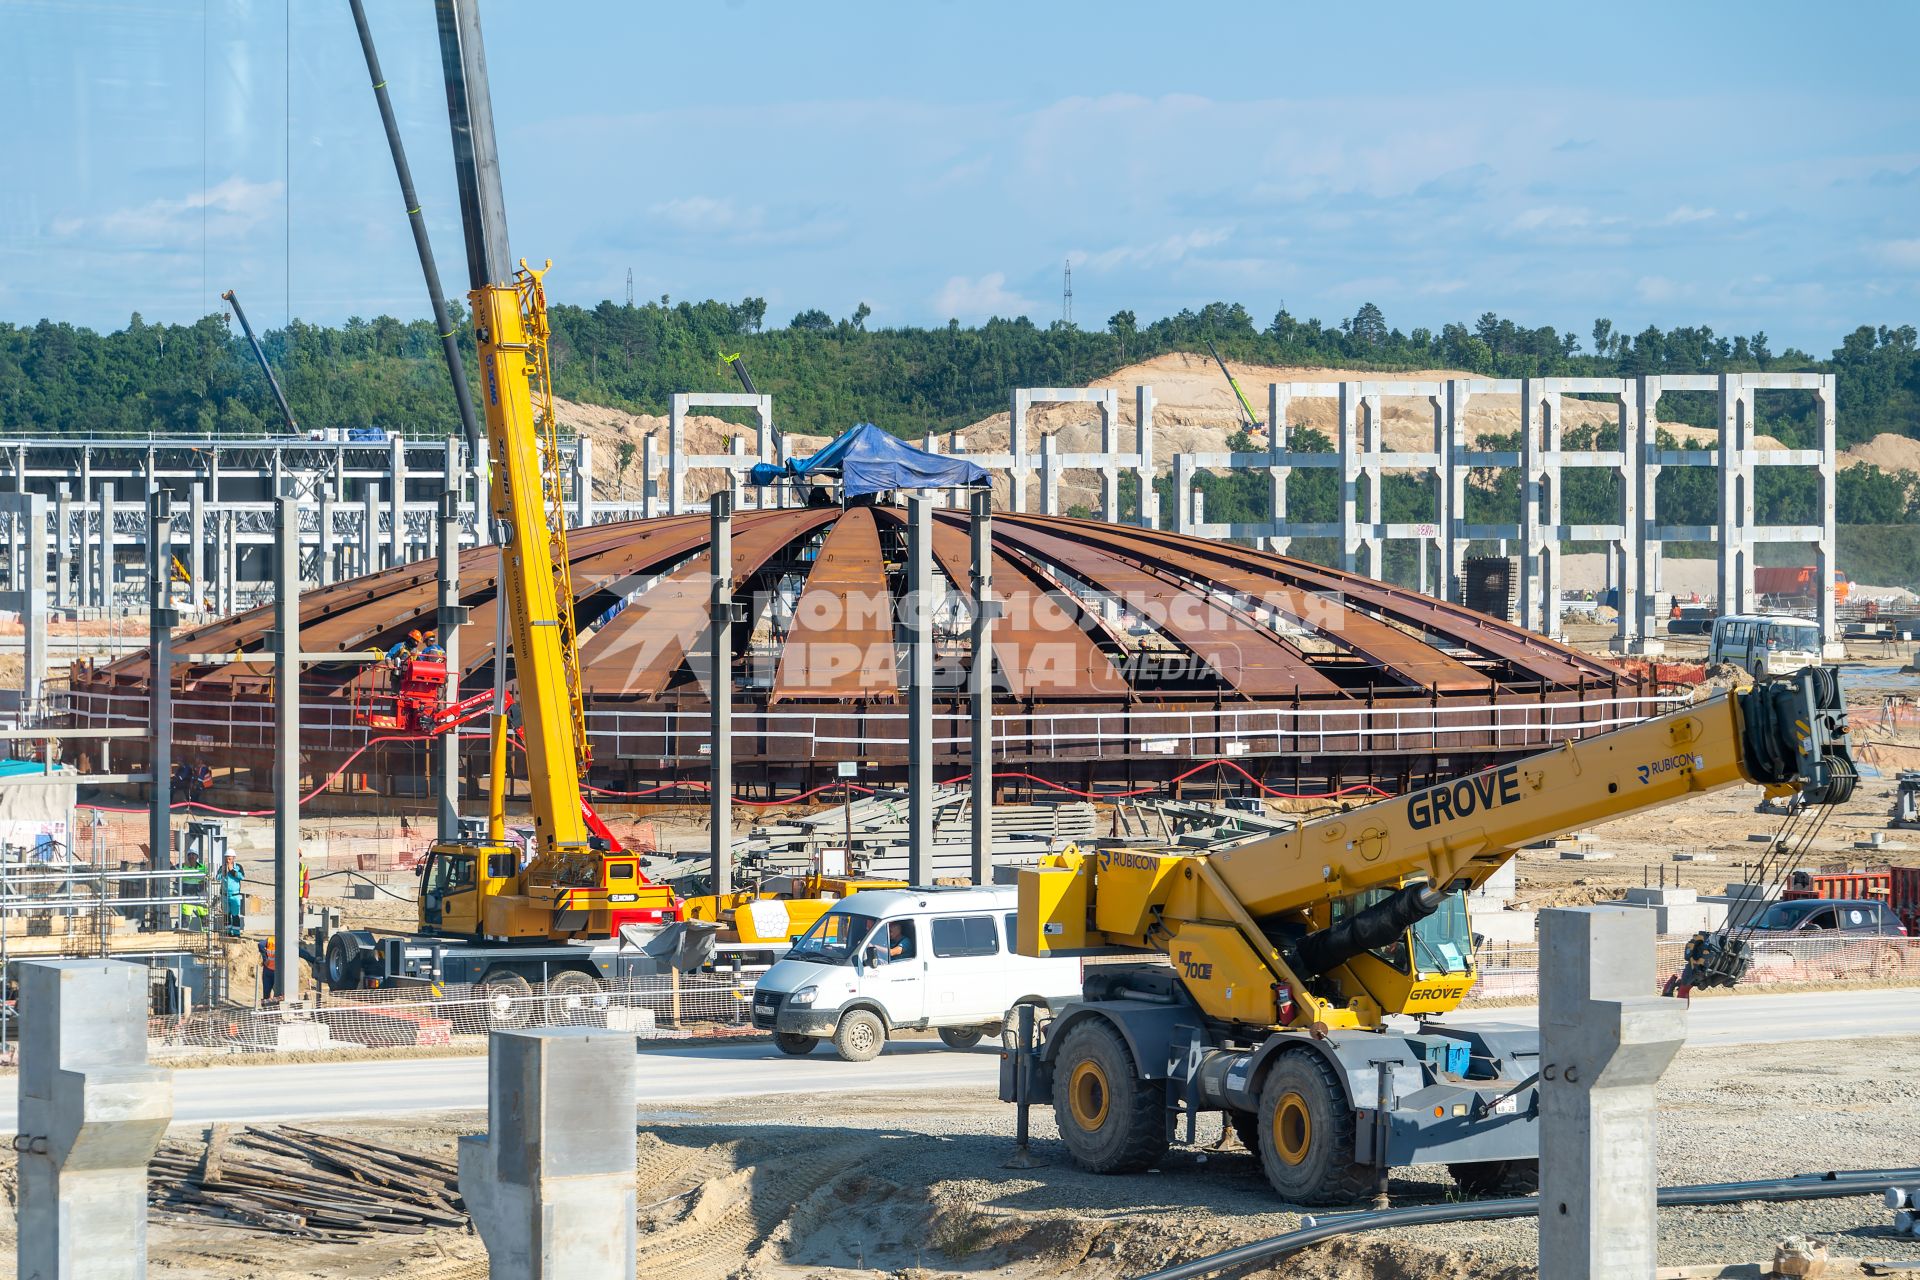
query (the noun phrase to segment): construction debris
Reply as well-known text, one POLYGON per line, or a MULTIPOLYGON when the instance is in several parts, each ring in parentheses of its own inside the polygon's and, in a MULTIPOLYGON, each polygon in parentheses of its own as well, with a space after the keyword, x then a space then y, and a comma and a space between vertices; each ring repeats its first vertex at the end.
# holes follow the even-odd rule
POLYGON ((202 1150, 177 1142, 164 1143, 149 1165, 149 1203, 156 1218, 199 1219, 281 1235, 337 1242, 362 1241, 379 1234, 423 1234, 434 1228, 467 1226, 468 1216, 458 1188, 458 1170, 455 1161, 342 1136, 289 1127, 246 1127, 235 1133, 230 1125, 214 1125, 202 1150))

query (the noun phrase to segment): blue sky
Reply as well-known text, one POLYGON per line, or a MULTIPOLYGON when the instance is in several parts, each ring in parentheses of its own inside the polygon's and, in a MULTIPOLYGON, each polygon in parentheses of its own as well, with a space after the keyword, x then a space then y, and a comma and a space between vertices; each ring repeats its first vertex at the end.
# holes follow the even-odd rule
MULTIPOLYGON (((1910 67, 1920 16, 1914 4, 1347 5, 1054 3, 573 3, 484 0, 514 252, 555 261, 549 291, 566 302, 624 297, 629 268, 637 298, 767 297, 773 323, 814 305, 841 317, 866 300, 876 326, 1060 313, 1061 263, 1073 261, 1076 321, 1097 326, 1123 306, 1147 319, 1218 298, 1335 322, 1371 299, 1402 329, 1497 312, 1586 334, 1600 314, 1626 330, 1694 322, 1825 353, 1856 323, 1912 323, 1920 304, 1920 104, 1910 67)), ((0 0, 9 181, 0 187, 0 319, 119 327, 132 311, 174 322, 220 309, 219 291, 235 287, 259 324, 427 311, 346 0, 0 0)), ((458 290, 465 277, 429 0, 368 0, 445 278, 458 290)))

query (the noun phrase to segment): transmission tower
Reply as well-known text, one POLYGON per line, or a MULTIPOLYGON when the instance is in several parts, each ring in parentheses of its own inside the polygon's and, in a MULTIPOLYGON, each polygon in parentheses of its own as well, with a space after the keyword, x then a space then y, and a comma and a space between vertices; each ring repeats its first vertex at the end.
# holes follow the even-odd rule
POLYGON ((631 268, 628 268, 626 274, 626 304, 630 309, 634 304, 634 287, 633 272, 631 268))
POLYGON ((1070 326, 1073 322, 1072 300, 1073 296, 1071 277, 1071 262, 1070 258, 1065 261, 1063 284, 1063 323, 1070 326))

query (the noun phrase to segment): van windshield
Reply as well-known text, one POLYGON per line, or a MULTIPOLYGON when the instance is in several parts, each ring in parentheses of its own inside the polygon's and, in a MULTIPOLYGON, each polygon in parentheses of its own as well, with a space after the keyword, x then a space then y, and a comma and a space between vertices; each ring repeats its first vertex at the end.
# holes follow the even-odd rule
POLYGON ((1818 627, 1811 625, 1790 625, 1774 623, 1769 625, 1766 635, 1766 647, 1773 651, 1817 651, 1820 647, 1818 627))
POLYGON ((842 911, 833 911, 824 915, 794 943, 787 954, 789 958, 810 960, 830 964, 848 964, 855 951, 877 923, 876 918, 842 911))

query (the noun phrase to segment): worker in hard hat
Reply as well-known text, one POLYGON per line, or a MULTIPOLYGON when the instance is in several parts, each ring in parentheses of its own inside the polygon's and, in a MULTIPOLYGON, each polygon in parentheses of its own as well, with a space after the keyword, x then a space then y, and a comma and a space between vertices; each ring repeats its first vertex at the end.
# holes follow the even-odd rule
POLYGON ((225 854, 219 878, 222 895, 222 902, 226 933, 234 938, 240 936, 243 930, 245 907, 244 872, 232 851, 225 854))
POLYGON ((181 869, 180 895, 190 900, 182 904, 180 913, 184 926, 192 931, 206 928, 209 913, 206 890, 207 869, 203 855, 198 850, 189 853, 181 869))

